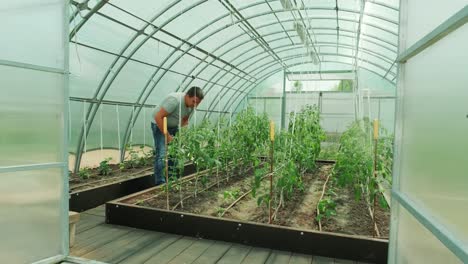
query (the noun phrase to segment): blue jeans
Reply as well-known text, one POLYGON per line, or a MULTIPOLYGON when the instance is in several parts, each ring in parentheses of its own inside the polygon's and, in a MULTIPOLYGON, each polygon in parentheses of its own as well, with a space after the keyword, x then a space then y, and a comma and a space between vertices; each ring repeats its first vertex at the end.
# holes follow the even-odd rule
MULTIPOLYGON (((156 185, 158 185, 166 182, 164 171, 165 163, 165 153, 166 155, 165 139, 164 135, 157 126, 157 125, 151 122, 151 126, 153 133, 153 137, 155 145, 154 166, 154 171, 155 181, 156 185)), ((169 157, 168 161, 168 165, 169 169, 170 169, 175 167, 176 161, 169 157)), ((168 128, 168 133, 173 136, 177 135, 178 129, 177 127, 175 128, 168 128)))

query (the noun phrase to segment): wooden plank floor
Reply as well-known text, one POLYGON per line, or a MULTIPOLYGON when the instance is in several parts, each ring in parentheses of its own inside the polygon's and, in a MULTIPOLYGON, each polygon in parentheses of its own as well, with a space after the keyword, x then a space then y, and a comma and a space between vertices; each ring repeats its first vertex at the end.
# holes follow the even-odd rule
POLYGON ((70 255, 77 257, 109 263, 123 263, 127 264, 134 263, 169 263, 173 264, 184 263, 197 263, 201 264, 218 263, 233 264, 237 263, 254 264, 258 263, 281 264, 285 263, 296 264, 325 264, 330 263, 357 264, 358 262, 294 253, 254 247, 220 241, 208 240, 158 232, 105 224, 105 209, 103 205, 80 214, 80 220, 77 225, 75 245, 70 250, 70 255))

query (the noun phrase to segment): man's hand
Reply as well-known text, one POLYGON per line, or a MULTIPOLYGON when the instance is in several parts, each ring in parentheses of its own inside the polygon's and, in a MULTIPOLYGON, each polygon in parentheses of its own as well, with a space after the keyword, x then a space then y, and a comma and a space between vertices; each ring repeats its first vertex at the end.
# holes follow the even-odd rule
POLYGON ((184 116, 182 119, 181 126, 183 126, 183 127, 188 125, 188 118, 189 120, 188 116, 184 116))
POLYGON ((173 140, 173 136, 168 133, 167 136, 167 142, 169 143, 173 140))

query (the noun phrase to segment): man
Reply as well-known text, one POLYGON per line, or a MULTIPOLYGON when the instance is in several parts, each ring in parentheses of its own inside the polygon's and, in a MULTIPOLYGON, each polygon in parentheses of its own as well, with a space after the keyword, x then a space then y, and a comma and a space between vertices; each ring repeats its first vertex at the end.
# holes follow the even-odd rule
MULTIPOLYGON (((186 126, 194 108, 203 100, 204 96, 202 89, 194 86, 189 89, 186 93, 179 92, 171 93, 162 101, 161 105, 156 107, 154 113, 151 125, 155 144, 155 152, 154 171, 156 186, 165 182, 165 176, 164 172, 166 147, 165 146, 165 140, 163 132, 163 121, 164 117, 167 117, 168 141, 169 144, 178 131, 180 122, 180 126, 186 126)), ((170 160, 169 163, 169 167, 173 166, 174 161, 170 160)))

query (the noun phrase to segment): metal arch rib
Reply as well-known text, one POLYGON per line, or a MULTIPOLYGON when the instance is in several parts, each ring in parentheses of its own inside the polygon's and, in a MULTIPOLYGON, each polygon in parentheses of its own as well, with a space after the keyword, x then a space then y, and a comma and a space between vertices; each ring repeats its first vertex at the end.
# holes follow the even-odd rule
MULTIPOLYGON (((139 102, 150 84, 152 80, 155 82, 154 83, 147 93, 142 102, 144 104, 154 89, 167 72, 167 70, 163 71, 163 72, 159 77, 157 81, 154 81, 153 78, 159 72, 158 68, 152 75, 147 82, 136 102, 139 102)), ((204 37, 199 40, 176 58, 167 68, 170 68, 182 58, 189 51, 195 46, 210 37, 213 34, 208 34, 210 35, 204 37)), ((126 130, 122 144, 126 144, 128 140, 129 136, 130 126, 135 123, 136 118, 131 117, 127 123, 126 130), (133 123, 131 122, 133 118, 133 123)), ((206 25, 201 27, 189 36, 187 39, 190 39, 196 35, 204 29, 209 25, 222 19, 228 16, 228 14, 219 17, 215 19, 206 25)), ((175 51, 172 51, 164 60, 160 65, 163 65, 171 58, 175 51)), ((233 25, 228 25, 216 30, 218 32, 228 28, 233 25)), ((135 116, 138 116, 142 108, 138 107, 137 111, 135 116)), ((179 48, 183 45, 181 44, 179 48)), ((121 158, 124 156, 122 154, 121 158)))
MULTIPOLYGON (((387 43, 385 44, 393 45, 395 44, 393 44, 384 40, 380 40, 379 38, 372 36, 366 36, 370 38, 370 39, 366 39, 364 40, 368 42, 383 48, 391 52, 395 53, 397 52, 379 43, 372 40, 371 39, 375 39, 387 43)), ((239 34, 219 46, 212 51, 215 52, 222 47, 231 41, 243 35, 244 34, 239 34)), ((262 27, 270 26, 287 21, 293 21, 291 20, 287 20, 283 21, 280 21, 264 25, 258 28, 264 28, 262 27)), ((198 64, 194 66, 188 75, 191 75, 196 68, 203 62, 205 62, 206 58, 203 61, 198 64)), ((254 41, 252 40, 248 40, 248 41, 241 43, 234 47, 229 50, 229 51, 235 48, 239 47, 247 42, 254 41)), ((208 63, 210 64, 205 65, 204 69, 200 70, 197 74, 201 73, 202 71, 212 64, 213 63, 208 63)), ((336 35, 334 34, 320 33, 316 33, 316 35, 336 35)), ((356 38, 354 36, 350 35, 341 35, 344 36, 352 38, 356 38)), ((186 78, 181 82, 184 83, 188 79, 186 78)), ((190 86, 191 81, 185 86, 186 88, 189 84, 190 86)), ((279 31, 275 33, 283 33, 283 31, 279 31)), ((224 53, 219 56, 222 56, 227 53, 225 51, 224 53)), ((348 20, 356 23, 358 23, 357 22, 353 20, 348 20)), ((324 18, 316 18, 319 19, 326 19, 324 18)), ((313 19, 315 18, 313 17, 309 17, 313 19)), ((215 75, 219 73, 219 71, 215 74, 215 75)), ((271 34, 267 34, 266 36, 270 35, 271 34)), ((294 30, 290 30, 288 31, 292 31, 294 30)), ((329 29, 332 30, 332 28, 329 29)))
MULTIPOLYGON (((209 80, 201 78, 202 77, 196 77, 192 75, 185 74, 174 70, 164 68, 154 64, 137 59, 131 58, 128 59, 133 62, 139 63, 143 65, 155 68, 162 68, 167 71, 172 73, 186 77, 195 77, 195 78, 208 83, 218 86, 223 86, 222 84, 210 82, 209 80)), ((115 56, 119 56, 120 55, 119 54, 106 50, 92 46, 78 42, 74 41, 70 42, 93 50, 100 51, 100 52, 115 56)), ((127 56, 120 56, 122 58, 128 58, 127 56)), ((92 102, 99 102, 96 100, 92 102)))
MULTIPOLYGON (((390 45, 395 45, 391 43, 384 40, 382 40, 376 37, 369 35, 368 36, 368 37, 373 38, 386 43, 390 45)), ((272 23, 268 24, 269 25, 277 24, 277 22, 272 23)), ((341 30, 347 32, 351 32, 353 31, 341 30)), ((221 44, 224 45, 224 44, 225 43, 221 44)), ((216 73, 217 74, 220 72, 216 73)), ((356 22, 355 20, 354 22, 356 22)), ((374 44, 376 44, 375 42, 374 44)))
MULTIPOLYGON (((265 52, 261 53, 260 53, 252 57, 249 57, 248 59, 241 62, 237 65, 240 65, 247 61, 256 57, 259 55, 263 54, 265 52)), ((266 56, 246 66, 245 67, 246 69, 252 65, 268 57, 269 56, 266 56)), ((379 65, 374 63, 369 63, 383 70, 385 70, 384 68, 379 65)), ((289 45, 285 45, 283 46, 277 47, 274 49, 278 49, 284 47, 291 46, 289 45)), ((389 61, 387 61, 390 65, 392 62, 393 61, 389 58, 385 58, 389 61)), ((221 75, 216 81, 220 80, 225 75, 221 75)), ((332 53, 327 54, 321 53, 324 55, 337 55, 332 53)), ((214 101, 213 101, 208 108, 209 110, 213 105, 214 101)), ((366 51, 366 53, 370 54, 370 55, 378 57, 374 54, 370 53, 366 51)), ((226 86, 230 83, 233 79, 232 79, 226 83, 226 86)), ((215 98, 218 96, 221 91, 219 91, 215 98)), ((216 107, 216 106, 217 105, 213 106, 216 107)), ((217 74, 220 72, 216 73, 217 74)), ((234 84, 235 85, 237 82, 234 84)), ((211 85, 210 88, 212 87, 211 85)))
MULTIPOLYGON (((255 85, 251 85, 246 88, 244 89, 249 91, 253 89, 264 80, 274 74, 282 70, 281 68, 278 68, 271 71, 259 78, 260 82, 255 85)), ((227 105, 224 109, 227 109, 233 105, 234 105, 234 103, 238 101, 238 103, 236 107, 235 108, 237 109, 239 105, 249 93, 245 93, 247 94, 243 97, 240 98, 240 101, 239 99, 240 95, 236 96, 236 98, 235 99, 231 101, 231 105, 227 105)), ((337 61, 324 60, 323 62, 328 62, 339 63, 349 65, 353 65, 349 63, 345 63, 337 61)), ((305 64, 303 63, 305 62, 300 62, 292 64, 291 63, 291 67, 292 67, 305 64)), ((270 68, 266 68, 261 71, 262 72, 266 70, 270 68)), ((308 64, 311 62, 307 63, 308 64)))
MULTIPOLYGON (((208 36, 208 37, 214 34, 221 30, 225 29, 226 27, 225 28, 218 30, 208 36)), ((152 92, 150 91, 145 99, 146 102, 146 98, 150 95, 149 94, 152 92)), ((177 61, 183 56, 178 56, 180 57, 175 60, 177 61)), ((153 88, 150 89, 153 90, 157 83, 154 86, 153 84, 153 88)), ((141 109, 140 108, 137 112, 137 114, 139 113, 141 109)), ((206 39, 207 37, 205 37, 205 38, 200 41, 202 41, 206 39)), ((392 44, 390 43, 386 42, 389 44, 392 44)))
MULTIPOLYGON (((365 35, 370 38, 376 39, 383 42, 393 46, 395 45, 391 43, 384 40, 378 38, 371 35, 365 35)), ((368 41, 376 45, 378 45, 382 47, 382 48, 386 48, 386 49, 391 51, 394 52, 386 47, 376 42, 371 41, 366 39, 366 41, 368 41)), ((334 30, 333 28, 320 28, 323 29, 327 29, 334 30)), ((278 23, 271 23, 267 25, 271 25, 276 24, 278 23)), ((351 32, 353 31, 341 30, 347 32, 351 32)), ((225 43, 221 44, 223 45, 227 44, 225 43)), ((351 36, 346 36, 349 37, 353 37, 351 36)), ((319 32, 317 35, 320 34, 319 32)), ((216 73, 217 74, 220 72, 216 73)))
MULTIPOLYGON (((259 73, 269 68, 269 65, 267 64, 272 64, 271 60, 270 62, 263 64, 259 66, 255 69, 250 72, 254 72, 266 66, 268 66, 267 67, 259 72, 259 73)), ((366 67, 360 67, 367 70, 377 75, 378 76, 382 76, 382 75, 366 67)), ((349 65, 353 65, 352 63, 348 63, 339 61, 329 61, 327 62, 332 62, 344 64, 349 65)), ((302 57, 300 56, 293 56, 293 57, 289 59, 284 59, 287 60, 296 59, 302 57)), ((297 65, 306 64, 303 62, 299 62, 301 63, 294 64, 297 65)), ((235 97, 237 98, 241 95, 239 94, 235 97)), ((353 57, 348 55, 348 58, 352 58, 353 57)), ((244 83, 241 87, 245 86, 246 83, 244 83)), ((393 82, 388 79, 386 80, 390 81, 392 84, 393 82)), ((224 110, 228 109, 228 107, 225 107, 224 110)), ((241 89, 244 91, 247 89, 241 89)), ((381 66, 380 69, 382 69, 381 66)), ((216 106, 217 105, 213 106, 216 107, 216 106)), ((207 108, 210 109, 210 107, 207 108)), ((251 84, 254 85, 256 84, 251 84)))
POLYGON ((76 27, 73 28, 69 35, 69 40, 72 40, 75 35, 90 18, 93 15, 106 4, 109 0, 102 0, 92 8, 83 18, 76 27))
POLYGON ((237 68, 233 65, 221 58, 209 52, 204 49, 199 47, 168 31, 164 29, 152 24, 153 23, 145 20, 146 19, 141 18, 126 10, 111 3, 107 4, 145 23, 150 24, 156 29, 157 29, 162 32, 179 41, 184 44, 185 44, 202 53, 212 58, 217 61, 219 61, 224 64, 229 66, 248 76, 248 74, 237 68))
MULTIPOLYGON (((257 84, 253 84, 249 85, 246 89, 243 90, 248 91, 249 91, 253 89, 259 84, 266 79, 272 75, 282 70, 282 68, 278 68, 276 69, 271 71, 261 77, 258 78, 259 80, 257 84)), ((236 108, 238 108, 238 106, 242 100, 251 92, 247 92, 244 97, 242 97, 239 101, 239 95, 233 100, 231 101, 231 105, 224 107, 222 111, 227 111, 226 108, 227 110, 231 106, 237 101, 239 102, 236 108)), ((343 64, 352 66, 352 63, 348 63, 339 61, 328 60, 324 60, 323 62, 327 62, 343 64)), ((309 62, 305 63, 303 62, 299 62, 289 65, 292 67, 305 64, 312 64, 309 62)), ((377 75, 381 75, 374 71, 366 68, 367 67, 362 67, 362 68, 371 72, 377 75)), ((392 81, 388 81, 390 82, 395 85, 396 84, 392 81)), ((262 71, 264 71, 270 68, 267 68, 262 71)))
MULTIPOLYGON (((107 19, 119 24, 136 32, 139 32, 139 30, 131 26, 126 24, 106 15, 99 12, 96 12, 96 14, 101 16, 107 19)), ((181 51, 183 51, 182 49, 165 41, 162 40, 143 32, 141 35, 148 36, 150 36, 150 39, 152 39, 160 43, 162 43, 174 49, 181 51)), ((216 60, 220 61, 224 64, 229 64, 227 65, 231 64, 220 59, 215 56, 211 55, 208 54, 207 57, 211 57, 215 59, 216 60)), ((197 56, 190 53, 186 53, 190 56, 191 56, 196 59, 201 61, 202 59, 197 56)), ((206 54, 207 52, 206 51, 202 52, 202 53, 206 54)), ((240 72, 243 72, 239 69, 236 69, 240 72)), ((162 28, 160 32, 163 32, 162 28)), ((216 65, 215 65, 215 67, 220 67, 216 65)), ((147 23, 149 22, 144 21, 147 23)), ((244 74, 248 75, 245 73, 244 73, 244 74)))
MULTIPOLYGON (((285 47, 291 47, 291 48, 283 50, 277 52, 279 55, 279 53, 297 49, 298 48, 294 46, 302 46, 299 44, 293 46, 288 44, 287 45, 279 46, 274 49, 281 49, 285 47)), ((261 55, 265 53, 266 52, 262 52, 257 54, 242 61, 238 64, 240 65, 261 55)), ((265 56, 255 61, 254 61, 248 65, 245 66, 245 69, 247 69, 253 65, 269 57, 270 56, 265 56)), ((352 49, 354 47, 351 45, 339 45, 341 46, 352 49)), ((328 53, 330 54, 322 53, 320 54, 327 55, 336 55, 340 56, 342 54, 328 53)), ((209 109, 216 106, 217 105, 213 106, 214 101, 213 100, 208 108, 209 109)), ((378 56, 367 51, 362 51, 373 56, 378 56)), ((392 62, 391 58, 386 58, 388 63, 391 64, 392 62)), ((225 75, 221 75, 216 82, 220 80, 225 75)), ((226 86, 233 80, 232 78, 231 80, 227 82, 226 86)), ((208 92, 213 86, 214 85, 210 85, 208 92)), ((219 96, 220 90, 215 97, 215 98, 219 96)), ((273 61, 270 61, 265 64, 273 63, 273 61)), ((280 38, 279 39, 279 40, 284 39, 286 38, 284 37, 280 38)), ((337 45, 330 45, 328 46, 334 47, 337 45)), ((324 46, 319 43, 316 44, 320 44, 317 46, 324 46)), ((383 67, 379 66, 379 68, 384 69, 383 67)), ((383 75, 377 74, 381 77, 383 75)), ((301 54, 301 57, 303 57, 303 54, 301 54)), ((377 67, 377 64, 373 65, 377 67)), ((289 57, 285 57, 283 58, 287 58, 289 57)), ((256 47, 252 48, 255 49, 256 47)))
POLYGON ((351 12, 352 12, 352 11, 351 10, 351 12))
MULTIPOLYGON (((263 67, 265 67, 266 64, 267 66, 267 68, 264 70, 268 69, 268 65, 273 63, 271 61, 257 67, 257 68, 251 71, 252 72, 254 72, 263 67)), ((381 76, 381 74, 379 74, 372 70, 367 68, 368 67, 362 67, 362 68, 374 73, 375 74, 379 76, 381 76)), ((306 57, 304 56, 293 56, 291 59, 295 59, 301 57, 306 57)), ((347 63, 336 61, 339 63, 348 64, 346 65, 351 65, 353 64, 347 63)), ((386 70, 381 67, 377 65, 373 65, 383 70, 386 70)), ((351 58, 353 57, 348 55, 345 57, 351 58)), ((212 106, 212 103, 208 108, 209 110, 212 106)), ((335 55, 339 56, 340 55, 334 54, 329 54, 331 55, 335 55)), ((216 107, 218 105, 216 104, 212 107, 216 107)), ((241 95, 239 93, 236 98, 241 95)), ((226 111, 227 107, 226 108, 225 106, 224 111, 226 111)), ((246 83, 240 86, 243 87, 246 83)), ((288 60, 290 59, 286 59, 285 60, 285 61, 288 60)), ((208 117, 210 116, 208 113, 208 117)), ((394 82, 392 81, 391 81, 392 83, 394 82)), ((245 89, 242 90, 245 91, 245 89)), ((224 93, 223 97, 225 95, 224 93)), ((303 61, 302 64, 304 63, 303 61)), ((206 118, 206 113, 205 116, 206 118)), ((343 56, 342 54, 341 56, 343 56)), ((234 100, 236 100, 235 98, 234 100)))
MULTIPOLYGON (((108 89, 117 75, 124 66, 129 59, 125 59, 123 63, 119 67, 116 73, 111 78, 99 99, 99 102, 95 104, 91 104, 86 115, 85 122, 82 127, 79 138, 76 154, 75 167, 75 171, 79 170, 82 154, 84 147, 84 141, 83 136, 86 137, 90 130, 86 131, 86 135, 84 135, 85 125, 86 123, 90 128, 91 126, 98 108, 106 93, 108 89)), ((112 68, 116 65, 120 57, 117 57, 108 69, 105 75, 102 79, 98 87, 95 92, 93 99, 96 99, 101 89, 110 73, 112 68)), ((150 20, 154 21, 158 17, 174 6, 179 2, 175 1, 170 5, 169 5, 159 13, 150 20)), ((137 32, 132 38, 125 46, 122 50, 119 56, 122 55, 139 35, 137 32)), ((135 52, 142 46, 149 37, 148 36, 136 47, 128 57, 128 58, 132 57, 135 52)), ((164 26, 184 12, 182 12, 176 15, 178 16, 173 16, 166 21, 163 25, 164 26)), ((206 1, 207 0, 203 0, 196 3, 196 5, 206 1)), ((150 25, 143 26, 142 31, 150 25)), ((159 31, 155 30, 152 35, 159 31)), ((186 9, 185 12, 188 10, 190 9, 186 9)))

